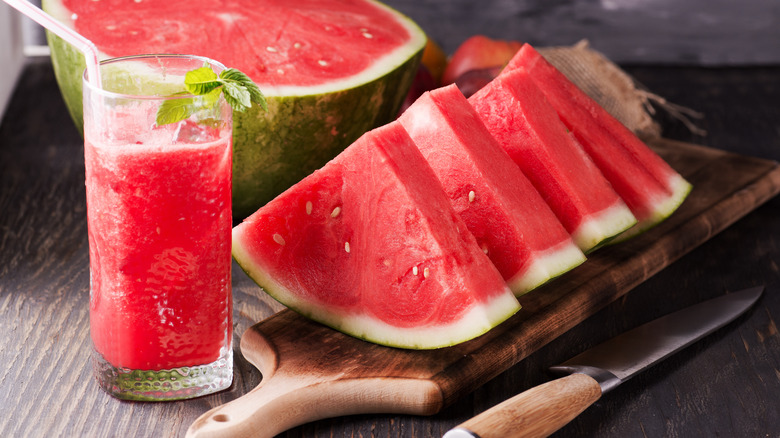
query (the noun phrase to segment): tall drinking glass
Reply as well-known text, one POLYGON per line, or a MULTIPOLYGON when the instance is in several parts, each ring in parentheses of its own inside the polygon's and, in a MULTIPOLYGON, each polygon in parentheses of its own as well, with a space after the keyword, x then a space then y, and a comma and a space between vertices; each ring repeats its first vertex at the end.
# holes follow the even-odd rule
POLYGON ((201 57, 174 55, 148 55, 113 59, 101 63, 102 89, 97 89, 84 78, 83 95, 87 209, 91 282, 90 287, 90 329, 93 346, 92 363, 100 387, 118 398, 138 400, 172 400, 199 396, 225 389, 232 383, 231 200, 232 112, 222 96, 218 99, 183 93, 185 72, 210 64, 218 74, 225 66, 201 57), (193 112, 185 119, 176 123, 157 125, 155 116, 164 102, 174 100, 170 107, 193 112))

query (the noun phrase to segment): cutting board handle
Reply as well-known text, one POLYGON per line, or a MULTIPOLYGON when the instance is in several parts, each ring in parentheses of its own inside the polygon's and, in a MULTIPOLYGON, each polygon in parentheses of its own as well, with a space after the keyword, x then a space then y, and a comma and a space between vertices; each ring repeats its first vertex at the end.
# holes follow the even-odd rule
POLYGON ((432 404, 419 394, 430 393, 441 394, 432 382, 413 379, 367 378, 324 381, 307 380, 298 375, 296 379, 271 378, 240 398, 212 409, 201 416, 189 427, 186 437, 235 437, 250 436, 259 438, 272 437, 290 428, 316 420, 346 415, 370 413, 401 413, 410 414, 431 413, 438 410, 438 401, 432 404))
MULTIPOLYGON (((343 357, 335 356, 327 345, 305 349, 286 350, 261 332, 258 325, 251 328, 242 336, 241 349, 247 359, 258 367, 263 374, 262 382, 248 393, 232 401, 209 410, 192 423, 186 437, 273 437, 290 428, 316 420, 346 415, 372 413, 394 413, 420 415, 429 415, 439 411, 443 403, 441 389, 434 381, 418 378, 383 376, 371 367, 350 367, 349 371, 345 370, 351 351, 343 357)), ((283 340, 282 347, 291 343, 283 340)))
POLYGON ((296 401, 303 396, 297 393, 301 388, 278 385, 273 383, 274 378, 264 381, 250 392, 235 400, 210 410, 197 419, 190 427, 187 432, 186 437, 211 437, 244 436, 271 437, 291 427, 312 420, 307 418, 296 419, 295 415, 300 406, 296 401))

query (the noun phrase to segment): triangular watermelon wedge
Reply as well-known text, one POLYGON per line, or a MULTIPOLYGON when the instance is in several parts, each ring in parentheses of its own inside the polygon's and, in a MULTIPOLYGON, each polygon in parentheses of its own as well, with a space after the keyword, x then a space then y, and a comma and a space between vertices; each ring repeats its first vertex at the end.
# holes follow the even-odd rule
POLYGON ((581 249, 586 253, 593 250, 634 225, 636 221, 629 209, 562 123, 554 109, 523 68, 501 74, 468 99, 473 105, 490 132, 537 189, 581 249))
POLYGON ((560 118, 582 145, 585 150, 629 207, 638 221, 637 225, 619 237, 620 240, 650 228, 672 214, 686 198, 692 187, 687 181, 627 128, 582 91, 529 44, 525 44, 505 68, 503 74, 522 68, 528 71, 535 84, 540 88, 556 110, 560 118))
POLYGON ((537 191, 489 132, 472 106, 454 84, 424 94, 398 119, 408 132, 442 183, 454 209, 464 221, 483 250, 508 282, 511 289, 519 296, 584 262, 586 258, 537 191))
POLYGON ((452 345, 481 335, 519 310, 516 298, 451 206, 441 185, 410 137, 397 121, 365 134, 333 160, 261 208, 233 229, 233 256, 249 276, 280 302, 306 316, 348 334, 380 344, 404 348, 426 349, 452 345))

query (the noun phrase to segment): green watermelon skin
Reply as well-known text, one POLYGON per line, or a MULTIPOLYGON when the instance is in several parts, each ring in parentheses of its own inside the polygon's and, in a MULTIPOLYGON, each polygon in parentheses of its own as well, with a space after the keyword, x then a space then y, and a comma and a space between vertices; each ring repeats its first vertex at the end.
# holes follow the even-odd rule
MULTIPOLYGON (((233 216, 237 220, 244 218, 287 188, 330 160, 365 132, 395 119, 414 78, 427 40, 425 34, 412 20, 376 1, 363 0, 347 7, 363 3, 384 13, 409 33, 408 42, 378 67, 359 74, 353 79, 319 85, 297 87, 293 84, 267 85, 258 77, 253 77, 260 85, 268 101, 268 112, 256 107, 234 116, 233 216)), ((54 34, 46 32, 56 78, 67 107, 77 127, 81 132, 83 122, 82 111, 81 82, 85 64, 81 53, 54 34)), ((226 54, 236 55, 235 42, 225 41, 221 32, 212 32, 212 37, 201 46, 176 46, 170 48, 160 41, 128 38, 127 53, 100 53, 101 59, 150 52, 165 53, 186 51, 221 61, 222 47, 226 54)), ((78 2, 78 0, 42 0, 42 8, 67 25, 74 26, 71 13, 63 2, 78 2)), ((248 73, 257 71, 253 50, 265 52, 265 47, 251 47, 245 61, 234 57, 229 66, 248 73)), ((96 14, 104 14, 113 7, 132 7, 132 1, 114 5, 96 5, 96 14)), ((191 14, 199 25, 209 28, 197 14, 191 14)), ((85 10, 80 20, 90 20, 85 10)), ((197 9, 194 2, 188 7, 197 9)), ((259 1, 254 8, 262 7, 259 1)), ((115 32, 123 31, 121 25, 115 32)))
POLYGON ((564 123, 568 127, 638 220, 636 225, 616 240, 623 240, 654 226, 673 213, 686 198, 692 187, 687 181, 627 128, 582 91, 529 44, 525 44, 505 68, 504 73, 521 68, 527 70, 537 86, 541 89, 564 123))
POLYGON ((443 186, 454 208, 475 237, 479 245, 494 264, 517 296, 524 294, 584 262, 585 257, 555 215, 520 169, 499 145, 487 129, 472 106, 455 84, 422 94, 402 115, 399 120, 433 169, 443 186))
POLYGON ((634 225, 636 221, 633 215, 582 148, 569 133, 550 104, 523 68, 503 73, 469 98, 469 102, 473 105, 493 136, 538 190, 579 247, 586 253, 594 250, 634 225))
POLYGON ((307 175, 318 169, 369 130, 394 120, 409 88, 422 55, 422 50, 385 76, 348 90, 316 95, 284 97, 267 96, 268 112, 255 107, 244 113, 235 113, 234 122, 233 212, 236 219, 244 218, 307 175))
POLYGON ((442 186, 406 132, 397 121, 364 134, 336 158, 277 197, 233 229, 233 255, 244 271, 268 293, 287 306, 306 316, 350 335, 380 344, 403 348, 426 349, 452 345, 482 334, 517 311, 519 304, 501 276, 451 207, 442 186))

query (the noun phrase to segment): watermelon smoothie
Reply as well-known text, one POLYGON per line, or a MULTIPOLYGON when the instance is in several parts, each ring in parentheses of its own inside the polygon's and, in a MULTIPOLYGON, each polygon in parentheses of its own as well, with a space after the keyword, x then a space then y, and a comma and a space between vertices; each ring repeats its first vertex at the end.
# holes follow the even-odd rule
POLYGON ((115 71, 102 67, 104 90, 84 83, 86 189, 91 282, 90 293, 90 329, 93 346, 93 366, 100 386, 117 398, 141 400, 167 400, 194 397, 224 389, 232 383, 231 216, 232 121, 230 109, 222 97, 217 105, 203 103, 204 108, 181 122, 158 126, 154 120, 163 98, 138 95, 144 88, 170 95, 166 85, 153 80, 154 70, 145 70, 156 63, 163 66, 166 83, 183 87, 184 72, 203 66, 203 59, 156 57, 151 65, 142 60, 143 70, 129 70, 123 63, 135 62, 139 59, 111 61, 115 71), (128 89, 133 95, 117 94, 128 89))

